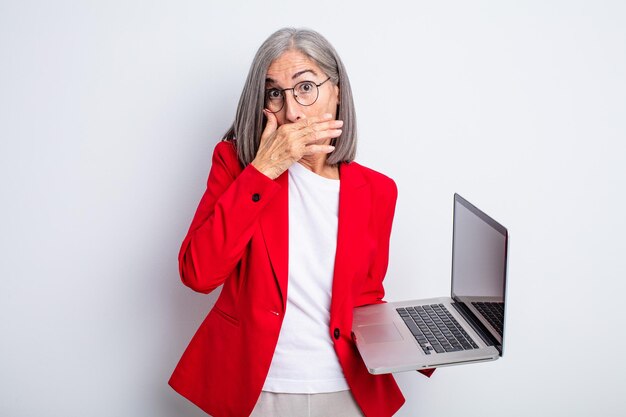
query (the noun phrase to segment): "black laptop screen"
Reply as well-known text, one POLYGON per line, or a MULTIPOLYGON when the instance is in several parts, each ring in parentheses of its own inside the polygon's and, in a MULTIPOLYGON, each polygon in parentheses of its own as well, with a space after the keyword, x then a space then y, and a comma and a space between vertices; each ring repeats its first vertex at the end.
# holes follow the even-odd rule
POLYGON ((459 195, 455 193, 454 208, 452 266, 452 298, 458 302, 462 302, 474 312, 480 312, 484 317, 481 321, 491 333, 496 330, 495 338, 501 343, 503 331, 508 232, 505 228, 459 195))

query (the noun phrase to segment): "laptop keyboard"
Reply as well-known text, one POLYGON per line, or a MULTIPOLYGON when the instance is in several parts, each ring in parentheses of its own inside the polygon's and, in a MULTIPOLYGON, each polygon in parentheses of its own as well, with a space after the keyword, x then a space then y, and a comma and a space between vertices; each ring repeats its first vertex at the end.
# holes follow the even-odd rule
POLYGON ((472 304, 487 320, 495 329, 502 338, 503 335, 504 303, 496 302, 472 302, 472 304))
POLYGON ((459 324, 443 304, 434 304, 429 305, 401 308, 396 309, 422 349, 425 354, 437 353, 454 352, 479 348, 467 333, 459 324))

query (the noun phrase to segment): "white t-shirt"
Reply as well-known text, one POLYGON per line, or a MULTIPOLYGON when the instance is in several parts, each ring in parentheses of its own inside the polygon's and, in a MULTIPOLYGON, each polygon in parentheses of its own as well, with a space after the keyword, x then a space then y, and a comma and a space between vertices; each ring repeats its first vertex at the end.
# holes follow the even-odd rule
POLYGON ((288 393, 315 393, 340 391, 349 389, 337 358, 329 332, 330 309, 338 224, 339 188, 340 181, 319 176, 296 162, 289 169, 289 261, 287 306, 281 330, 269 372, 263 388, 264 391, 288 393))

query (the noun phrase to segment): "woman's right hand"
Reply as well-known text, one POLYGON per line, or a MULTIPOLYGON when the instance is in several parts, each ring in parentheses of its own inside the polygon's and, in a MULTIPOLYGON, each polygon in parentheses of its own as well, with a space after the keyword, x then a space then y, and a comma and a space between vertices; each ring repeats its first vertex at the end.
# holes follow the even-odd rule
POLYGON ((327 154, 333 151, 334 147, 328 144, 329 140, 340 136, 343 121, 332 119, 332 115, 328 113, 324 115, 301 119, 293 123, 284 124, 278 128, 276 116, 267 110, 263 110, 268 122, 261 136, 259 149, 255 158, 251 163, 256 169, 270 178, 275 179, 288 169, 292 164, 298 161, 304 156, 319 154, 327 154))

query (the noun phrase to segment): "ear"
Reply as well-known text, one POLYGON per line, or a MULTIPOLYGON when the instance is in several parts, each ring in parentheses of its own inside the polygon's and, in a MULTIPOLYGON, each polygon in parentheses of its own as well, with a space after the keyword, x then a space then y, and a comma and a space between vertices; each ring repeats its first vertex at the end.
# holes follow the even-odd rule
POLYGON ((337 85, 334 86, 336 97, 337 103, 339 106, 340 100, 340 87, 337 85))

